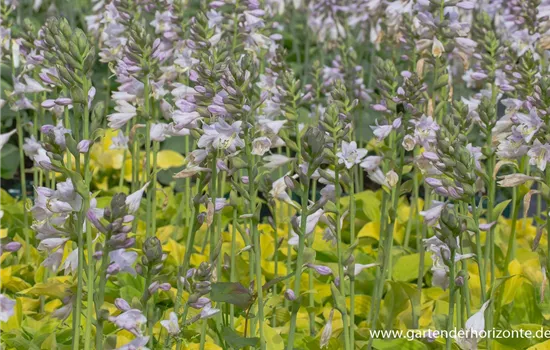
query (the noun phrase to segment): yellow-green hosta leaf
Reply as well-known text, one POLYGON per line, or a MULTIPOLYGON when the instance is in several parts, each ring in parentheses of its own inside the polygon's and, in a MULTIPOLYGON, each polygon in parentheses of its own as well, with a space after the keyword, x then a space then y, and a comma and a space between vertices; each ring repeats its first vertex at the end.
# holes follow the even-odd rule
POLYGON ((504 287, 502 299, 501 303, 504 305, 509 304, 515 300, 516 294, 520 289, 525 281, 524 277, 517 275, 513 276, 505 282, 504 287))
POLYGON ((380 232, 380 222, 378 221, 372 221, 363 226, 359 231, 357 235, 358 238, 371 238, 377 241, 379 240, 380 232))
POLYGON ((550 350, 550 340, 549 340, 542 342, 538 344, 532 346, 527 349, 528 350, 550 350))
POLYGON ((56 277, 51 279, 46 283, 38 283, 31 287, 27 289, 20 292, 20 294, 24 294, 36 296, 47 296, 55 298, 62 299, 67 295, 67 289, 71 288, 71 284, 67 283, 68 277, 56 277))
POLYGON ((266 321, 263 327, 265 339, 266 341, 266 349, 269 350, 282 350, 285 348, 285 344, 283 339, 281 335, 275 330, 268 325, 266 321))
POLYGON ((43 350, 56 349, 57 347, 56 333, 54 332, 47 337, 41 345, 41 349, 43 350))
MULTIPOLYGON (((420 262, 420 253, 416 253, 414 254, 401 256, 395 263, 392 270, 392 276, 394 280, 400 281, 409 282, 417 279, 419 270, 420 262)), ((424 268, 423 270, 424 276, 432 264, 431 254, 427 253, 424 256, 424 268)))
POLYGON ((157 166, 161 169, 165 170, 170 168, 177 167, 184 165, 185 159, 181 154, 172 150, 163 150, 159 152, 158 151, 157 155, 157 166))
MULTIPOLYGON (((360 318, 366 318, 370 310, 371 300, 371 296, 367 295, 355 295, 355 310, 354 312, 356 316, 356 320, 360 318)), ((351 309, 351 298, 349 295, 346 299, 346 306, 349 313, 351 309)))
POLYGON ((391 350, 395 349, 406 350, 425 350, 429 349, 428 346, 421 342, 422 341, 414 340, 410 341, 410 340, 403 338, 398 339, 389 340, 379 339, 375 339, 373 342, 373 348, 380 350, 391 350))

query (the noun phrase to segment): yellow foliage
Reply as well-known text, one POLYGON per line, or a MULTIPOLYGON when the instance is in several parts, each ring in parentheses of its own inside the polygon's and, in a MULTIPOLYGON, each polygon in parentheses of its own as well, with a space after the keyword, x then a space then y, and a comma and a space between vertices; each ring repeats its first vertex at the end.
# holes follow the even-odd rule
POLYGON ((157 164, 158 168, 165 170, 170 168, 183 166, 185 162, 185 158, 179 153, 172 150, 162 150, 156 154, 157 158, 157 164))

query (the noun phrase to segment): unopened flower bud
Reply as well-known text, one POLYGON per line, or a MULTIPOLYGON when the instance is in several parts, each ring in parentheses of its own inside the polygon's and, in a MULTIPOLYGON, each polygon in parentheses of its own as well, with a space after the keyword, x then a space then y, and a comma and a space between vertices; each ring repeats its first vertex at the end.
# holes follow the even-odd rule
POLYGON ((131 309, 131 307, 127 301, 121 298, 116 298, 114 303, 117 308, 122 311, 126 311, 131 309))
POLYGON ((159 282, 155 281, 149 285, 148 290, 150 295, 154 294, 159 288, 160 286, 159 282))
POLYGON ((159 261, 162 257, 162 248, 161 243, 159 239, 155 237, 149 237, 144 243, 142 249, 149 262, 154 262, 159 261))
POLYGON ((290 301, 292 301, 296 300, 296 296, 294 291, 291 289, 286 289, 286 291, 284 293, 285 298, 290 301))
POLYGON ((88 140, 83 140, 79 142, 77 146, 77 149, 79 153, 87 153, 89 150, 89 148, 92 143, 92 141, 88 140))
POLYGON ((7 252, 15 252, 19 250, 22 246, 22 244, 18 242, 12 241, 3 246, 2 249, 3 250, 7 252))
POLYGON ((293 179, 288 176, 284 176, 284 182, 288 189, 292 190, 291 191, 295 189, 295 185, 293 179))

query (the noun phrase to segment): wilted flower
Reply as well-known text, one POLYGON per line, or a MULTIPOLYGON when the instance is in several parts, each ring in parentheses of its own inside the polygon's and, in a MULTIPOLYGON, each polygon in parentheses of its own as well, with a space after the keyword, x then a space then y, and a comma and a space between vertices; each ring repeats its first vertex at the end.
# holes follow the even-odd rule
POLYGON ((502 176, 500 177, 500 181, 497 183, 502 187, 513 187, 521 185, 528 181, 534 180, 537 181, 543 180, 539 177, 536 177, 523 174, 519 173, 515 173, 513 174, 502 176))
POLYGON ((389 186, 393 188, 397 183, 399 180, 399 176, 395 171, 391 170, 386 174, 386 182, 389 186))
POLYGON ((403 140, 402 142, 402 146, 408 151, 412 151, 414 148, 416 144, 415 138, 410 135, 406 135, 403 140))
POLYGON ((252 150, 251 154, 262 156, 263 155, 270 149, 271 145, 271 140, 268 138, 264 136, 257 138, 252 141, 252 150))
POLYGON ((445 49, 443 45, 436 37, 433 38, 432 51, 432 55, 437 58, 441 56, 445 51, 445 49))

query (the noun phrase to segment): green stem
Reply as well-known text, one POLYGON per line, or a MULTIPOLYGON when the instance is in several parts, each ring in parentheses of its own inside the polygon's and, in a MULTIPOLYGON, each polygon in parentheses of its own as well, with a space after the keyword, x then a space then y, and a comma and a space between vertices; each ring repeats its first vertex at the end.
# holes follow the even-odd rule
MULTIPOLYGON (((428 232, 428 227, 425 223, 422 227, 421 234, 420 238, 417 243, 417 251, 419 251, 419 266, 417 284, 417 297, 418 315, 416 319, 416 327, 418 327, 419 318, 421 313, 421 300, 423 285, 423 280, 425 268, 424 264, 425 252, 423 245, 424 240, 427 238, 428 232)), ((429 209, 431 205, 431 198, 432 192, 429 186, 425 184, 424 189, 425 196, 424 209, 425 210, 429 209)))
MULTIPOLYGON (((180 306, 180 302, 183 296, 183 288, 184 286, 181 280, 182 277, 186 276, 187 270, 189 268, 190 258, 193 252, 194 243, 196 234, 199 228, 198 222, 196 219, 196 215, 199 211, 199 203, 195 203, 191 215, 186 244, 186 248, 182 265, 178 269, 177 285, 178 287, 174 309, 175 313, 179 315, 180 306)), ((185 325, 186 318, 188 310, 188 303, 186 302, 184 306, 184 310, 180 318, 183 325, 185 325)), ((180 336, 177 340, 176 349, 179 350, 181 349, 183 339, 180 336)), ((201 180, 197 185, 197 193, 200 193, 202 186, 201 180)), ((170 337, 168 349, 172 349, 172 341, 170 337)))
POLYGON ((157 202, 156 197, 157 187, 156 189, 157 183, 157 156, 160 146, 160 142, 153 142, 153 164, 152 168, 153 176, 152 182, 153 182, 151 197, 152 209, 151 207, 152 212, 151 217, 151 229, 152 235, 156 235, 156 222, 157 202))
POLYGON ((472 213, 474 221, 476 228, 475 234, 476 240, 476 258, 478 265, 480 282, 481 290, 481 297, 483 304, 486 300, 486 280, 485 271, 482 265, 482 254, 481 239, 479 225, 479 213, 476 205, 475 196, 472 200, 472 213))
MULTIPOLYGON (((103 350, 103 326, 104 320, 100 316, 101 308, 104 302, 105 291, 105 287, 107 282, 107 270, 109 263, 109 252, 107 244, 105 244, 100 268, 99 275, 100 276, 97 296, 97 300, 95 306, 97 323, 96 328, 96 350, 103 350)), ((106 239, 107 242, 107 236, 106 239)))
MULTIPOLYGON (((150 135, 151 123, 148 119, 146 123, 145 142, 146 155, 145 164, 145 168, 144 177, 141 184, 145 184, 151 175, 151 166, 150 162, 151 152, 151 142, 150 135)), ((152 220, 151 216, 152 212, 152 194, 155 190, 156 184, 153 184, 151 191, 147 191, 147 195, 146 200, 147 201, 146 208, 146 238, 151 237, 152 234, 151 229, 152 220)))
MULTIPOLYGON (((356 207, 355 203, 354 172, 355 169, 351 169, 350 173, 351 177, 350 184, 349 203, 350 217, 349 221, 350 227, 350 243, 354 245, 355 239, 355 219, 356 207)), ((355 322, 355 276, 354 271, 350 271, 349 275, 350 277, 350 343, 353 350, 355 343, 354 334, 355 322)))
MULTIPOLYGON (((94 304, 94 279, 95 267, 93 255, 93 240, 91 223, 86 219, 87 211, 82 214, 86 224, 86 242, 88 259, 87 264, 88 269, 87 274, 87 287, 88 291, 87 296, 87 302, 85 334, 85 350, 89 350, 91 346, 93 318, 94 304)), ((87 102, 85 101, 83 109, 83 139, 89 140, 90 136, 90 116, 87 102)), ((84 160, 84 178, 87 191, 89 191, 91 180, 91 172, 89 168, 90 154, 86 152, 84 160)), ((90 85, 86 82, 84 85, 84 91, 88 92, 89 87, 90 85)), ((89 198, 84 199, 87 203, 89 208, 89 198)))
POLYGON ((517 187, 514 187, 513 190, 512 211, 512 215, 511 230, 508 242, 508 248, 505 260, 505 264, 504 268, 509 276, 509 266, 510 262, 514 259, 515 253, 516 230, 518 213, 519 211, 518 194, 517 187))
MULTIPOLYGON (((73 338, 72 349, 77 350, 81 349, 80 344, 80 334, 81 330, 80 328, 82 308, 83 281, 84 277, 84 235, 83 229, 85 213, 88 211, 89 201, 85 198, 83 201, 82 207, 77 222, 78 252, 77 283, 77 291, 74 310, 73 311, 73 338)), ((87 323, 91 323, 88 320, 87 323)))
POLYGON ((292 307, 291 320, 289 334, 287 344, 287 350, 292 350, 294 347, 294 341, 296 329, 297 314, 300 307, 300 285, 303 268, 303 256, 305 245, 305 239, 307 219, 308 209, 308 203, 309 181, 303 185, 303 189, 301 201, 301 217, 299 241, 297 255, 294 282, 294 292, 297 296, 297 300, 293 302, 292 307))
POLYGON ((24 142, 23 127, 23 122, 19 110, 16 114, 16 124, 18 139, 19 161, 20 161, 19 168, 20 175, 21 197, 23 204, 23 217, 24 225, 23 230, 25 242, 25 255, 26 261, 30 263, 30 244, 28 216, 28 211, 25 207, 27 203, 26 175, 25 170, 25 157, 23 147, 24 142))
MULTIPOLYGON (((236 282, 236 235, 237 231, 236 227, 237 219, 237 209, 233 207, 232 224, 232 233, 231 246, 230 269, 230 282, 236 282)), ((230 303, 230 326, 233 330, 234 326, 234 305, 230 303)))
MULTIPOLYGON (((345 288, 345 276, 343 268, 344 266, 344 257, 342 245, 341 218, 341 209, 340 200, 341 196, 340 179, 340 173, 338 164, 335 164, 334 174, 335 182, 335 200, 336 210, 335 221, 337 241, 338 271, 339 281, 339 287, 341 295, 345 297, 346 293, 345 288)), ((341 311, 344 330, 349 330, 349 321, 346 308, 341 311)), ((344 331, 344 343, 345 349, 351 349, 350 345, 349 332, 344 331)), ((333 154, 336 154, 338 145, 335 141, 333 144, 333 154)), ((336 131, 333 134, 333 139, 337 141, 336 131)))
MULTIPOLYGON (((447 329, 448 333, 453 330, 454 324, 454 314, 455 292, 455 276, 454 263, 451 263, 449 267, 450 272, 449 273, 450 282, 449 293, 449 310, 447 322, 447 329)), ((451 350, 452 344, 452 338, 449 336, 447 336, 446 343, 446 349, 451 350)), ((451 261, 454 262, 456 253, 453 249, 451 255, 451 261)))

